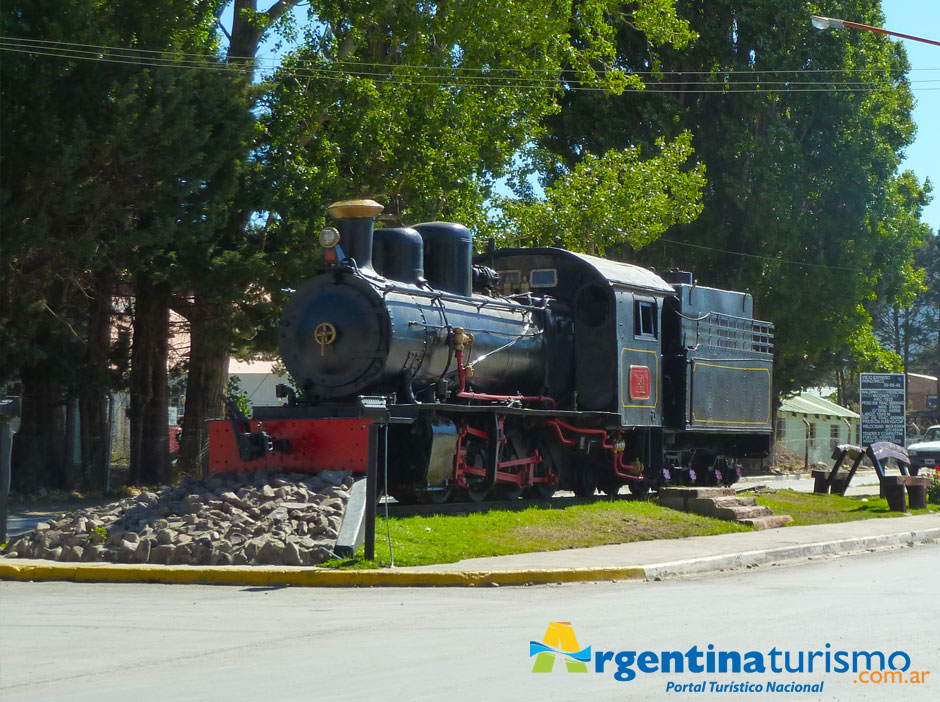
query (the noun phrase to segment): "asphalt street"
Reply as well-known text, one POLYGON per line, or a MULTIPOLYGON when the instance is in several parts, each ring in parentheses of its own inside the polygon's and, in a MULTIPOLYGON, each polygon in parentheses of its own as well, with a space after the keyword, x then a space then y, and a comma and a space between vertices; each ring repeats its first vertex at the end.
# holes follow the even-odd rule
POLYGON ((468 589, 378 589, 244 588, 209 586, 0 582, 0 697, 6 702, 25 700, 228 700, 523 700, 759 699, 769 697, 799 700, 940 700, 940 544, 928 544, 892 551, 673 581, 468 589), (835 650, 905 651, 913 669, 931 671, 924 684, 863 684, 852 673, 714 674, 639 673, 629 683, 614 680, 615 664, 600 673, 573 674, 558 659, 551 674, 533 674, 528 642, 542 640, 549 622, 570 622, 579 646, 597 651, 705 651, 710 643, 721 651, 783 651, 798 652, 835 650), (666 684, 702 683, 823 683, 822 693, 666 693, 666 684))

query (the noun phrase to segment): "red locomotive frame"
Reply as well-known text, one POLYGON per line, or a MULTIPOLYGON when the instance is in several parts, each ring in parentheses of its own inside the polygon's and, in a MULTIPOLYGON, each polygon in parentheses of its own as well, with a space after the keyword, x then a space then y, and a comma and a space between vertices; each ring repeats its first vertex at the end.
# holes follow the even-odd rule
POLYGON ((252 419, 249 423, 251 432, 263 430, 290 442, 290 451, 274 452, 249 463, 241 459, 231 423, 226 420, 214 420, 210 422, 210 437, 209 472, 272 470, 284 472, 313 473, 325 470, 350 470, 354 473, 365 473, 367 469, 369 428, 373 420, 368 418, 318 418, 314 419, 285 419, 258 421, 252 419))

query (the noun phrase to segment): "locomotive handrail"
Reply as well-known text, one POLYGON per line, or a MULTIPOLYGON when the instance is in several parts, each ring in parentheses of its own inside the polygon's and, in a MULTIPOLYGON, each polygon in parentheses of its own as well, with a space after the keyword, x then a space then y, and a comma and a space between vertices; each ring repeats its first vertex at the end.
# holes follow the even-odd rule
POLYGON ((489 357, 512 346, 520 340, 532 336, 537 336, 540 334, 534 334, 530 335, 526 333, 531 324, 526 322, 526 326, 521 334, 516 334, 512 340, 505 344, 483 355, 472 361, 468 361, 466 364, 466 369, 473 369, 475 365, 482 362, 489 357))
MULTIPOLYGON (((540 336, 541 332, 526 333, 524 334, 494 330, 464 327, 465 330, 476 334, 488 334, 496 336, 505 336, 517 338, 530 338, 540 336)), ((454 328, 450 325, 434 325, 412 320, 408 322, 408 327, 420 327, 430 329, 441 330, 451 332, 454 328)))
POLYGON ((506 310, 517 311, 545 311, 547 304, 537 305, 528 305, 496 299, 483 299, 472 297, 467 297, 435 290, 423 290, 416 288, 398 286, 393 284, 387 284, 383 286, 383 295, 391 292, 395 292, 428 298, 432 301, 444 300, 452 302, 459 302, 480 308, 487 307, 493 307, 506 310))
POLYGON ((681 318, 688 321, 694 322, 698 322, 707 319, 711 316, 712 312, 708 312, 698 317, 692 317, 681 313, 677 311, 676 314, 681 318))
POLYGON ((717 312, 711 312, 698 319, 691 319, 680 314, 686 320, 695 324, 683 325, 684 336, 695 333, 695 347, 703 344, 723 348, 730 348, 761 353, 771 353, 773 349, 773 324, 769 322, 717 312))

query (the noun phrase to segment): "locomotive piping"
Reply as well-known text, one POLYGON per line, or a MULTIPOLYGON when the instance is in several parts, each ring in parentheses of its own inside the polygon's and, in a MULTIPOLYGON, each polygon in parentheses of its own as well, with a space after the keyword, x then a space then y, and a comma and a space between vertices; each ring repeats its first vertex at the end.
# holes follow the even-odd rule
POLYGON ((459 388, 456 396, 463 399, 503 402, 510 402, 514 401, 523 402, 542 402, 550 404, 552 409, 556 409, 556 403, 553 398, 546 396, 504 395, 500 395, 484 393, 478 393, 466 391, 466 382, 468 367, 464 365, 463 356, 463 350, 456 350, 455 353, 457 364, 457 368, 459 383, 459 388))
POLYGON ((531 324, 527 323, 522 333, 514 336, 511 341, 502 346, 495 349, 466 364, 466 369, 470 370, 477 364, 483 361, 487 358, 510 347, 519 341, 519 340, 528 336, 537 336, 537 334, 529 335, 527 332, 531 324))

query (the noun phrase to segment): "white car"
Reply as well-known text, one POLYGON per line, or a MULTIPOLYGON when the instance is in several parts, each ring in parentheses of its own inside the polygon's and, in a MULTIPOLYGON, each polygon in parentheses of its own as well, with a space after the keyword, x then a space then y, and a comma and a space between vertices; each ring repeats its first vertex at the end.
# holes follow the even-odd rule
POLYGON ((908 445, 908 453, 911 461, 912 473, 917 474, 920 469, 924 468, 932 470, 940 464, 940 425, 930 426, 921 439, 908 445))

